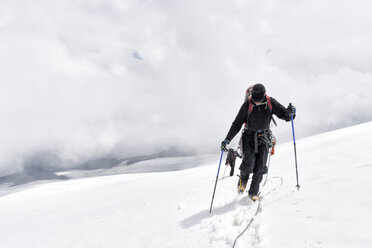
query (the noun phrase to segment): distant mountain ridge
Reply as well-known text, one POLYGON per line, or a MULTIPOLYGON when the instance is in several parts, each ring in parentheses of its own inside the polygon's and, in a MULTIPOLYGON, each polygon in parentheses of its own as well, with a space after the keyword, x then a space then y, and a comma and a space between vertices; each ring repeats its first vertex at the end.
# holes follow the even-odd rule
MULTIPOLYGON (((65 180, 69 177, 56 175, 55 173, 61 171, 61 167, 59 165, 64 162, 55 154, 45 152, 41 152, 29 157, 26 161, 23 172, 0 177, 0 184, 4 184, 14 186, 31 182, 38 180, 65 180)), ((86 170, 109 169, 121 164, 122 165, 130 165, 144 161, 160 158, 189 156, 193 155, 193 152, 174 147, 172 147, 165 150, 148 155, 140 155, 127 157, 119 159, 111 157, 103 157, 90 160, 81 164, 82 165, 67 167, 66 169, 86 170)))

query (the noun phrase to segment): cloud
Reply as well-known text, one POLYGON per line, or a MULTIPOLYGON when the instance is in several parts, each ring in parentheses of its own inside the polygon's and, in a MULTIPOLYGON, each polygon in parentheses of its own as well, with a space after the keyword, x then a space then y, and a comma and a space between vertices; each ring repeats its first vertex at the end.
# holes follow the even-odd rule
MULTIPOLYGON (((292 101, 298 109, 296 128, 299 137, 371 120, 372 116, 366 109, 372 103, 367 94, 371 89, 371 50, 369 46, 372 36, 369 26, 372 17, 365 13, 372 4, 364 0, 351 6, 342 0, 335 9, 331 1, 299 2, 287 1, 134 1, 68 1, 38 1, 1 1, 0 6, 0 110, 3 116, 0 126, 0 176, 22 171, 35 154, 53 154, 49 163, 44 161, 42 165, 62 168, 79 167, 88 161, 104 157, 118 158, 155 153, 172 147, 191 148, 201 153, 218 151, 219 143, 225 136, 243 101, 245 89, 256 81, 265 84, 269 94, 285 105, 292 101)), ((279 127, 273 129, 281 142, 290 140, 290 125, 279 121, 279 127)))

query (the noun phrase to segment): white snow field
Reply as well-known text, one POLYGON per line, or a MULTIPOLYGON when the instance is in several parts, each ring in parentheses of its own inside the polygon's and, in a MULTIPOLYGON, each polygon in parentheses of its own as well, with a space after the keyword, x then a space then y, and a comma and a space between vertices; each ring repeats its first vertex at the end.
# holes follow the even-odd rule
MULTIPOLYGON (((237 240, 235 247, 280 247, 287 248, 354 247, 363 248, 372 247, 372 200, 371 196, 372 184, 372 147, 371 142, 372 122, 322 134, 297 141, 300 189, 296 189, 293 143, 279 144, 276 149, 276 154, 272 157, 267 182, 261 189, 262 200, 260 204, 249 202, 246 194, 238 197, 236 191, 237 176, 223 178, 218 183, 212 214, 208 213, 218 166, 219 158, 218 154, 213 162, 191 169, 169 172, 128 174, 83 178, 64 181, 41 182, 21 186, 14 189, 2 189, 0 200, 0 247, 13 248, 40 247, 123 247, 127 248, 148 247, 213 247, 217 248, 232 247, 235 239, 245 228, 253 216, 254 219, 249 229, 237 240)), ((221 178, 225 167, 221 165, 221 178)))

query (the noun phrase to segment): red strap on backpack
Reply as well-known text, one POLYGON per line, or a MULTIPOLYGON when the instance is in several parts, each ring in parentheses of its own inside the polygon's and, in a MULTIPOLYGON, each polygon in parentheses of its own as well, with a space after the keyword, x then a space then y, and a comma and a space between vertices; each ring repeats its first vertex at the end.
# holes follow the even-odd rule
POLYGON ((271 112, 272 112, 272 108, 271 99, 270 97, 266 95, 267 103, 271 112))
POLYGON ((253 97, 249 97, 249 106, 248 113, 251 113, 252 111, 253 105, 251 101, 251 98, 253 97))

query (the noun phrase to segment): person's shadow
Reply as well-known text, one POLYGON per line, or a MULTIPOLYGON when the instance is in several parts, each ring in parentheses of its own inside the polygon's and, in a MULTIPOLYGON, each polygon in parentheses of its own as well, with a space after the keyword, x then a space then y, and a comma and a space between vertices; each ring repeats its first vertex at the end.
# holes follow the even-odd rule
POLYGON ((215 216, 220 215, 222 215, 228 212, 232 211, 239 205, 245 205, 249 204, 247 201, 248 197, 243 197, 240 199, 236 198, 231 202, 224 205, 216 208, 212 208, 212 212, 210 215, 209 210, 209 209, 204 210, 189 217, 181 221, 180 223, 183 228, 189 228, 193 226, 198 224, 205 219, 215 216))

